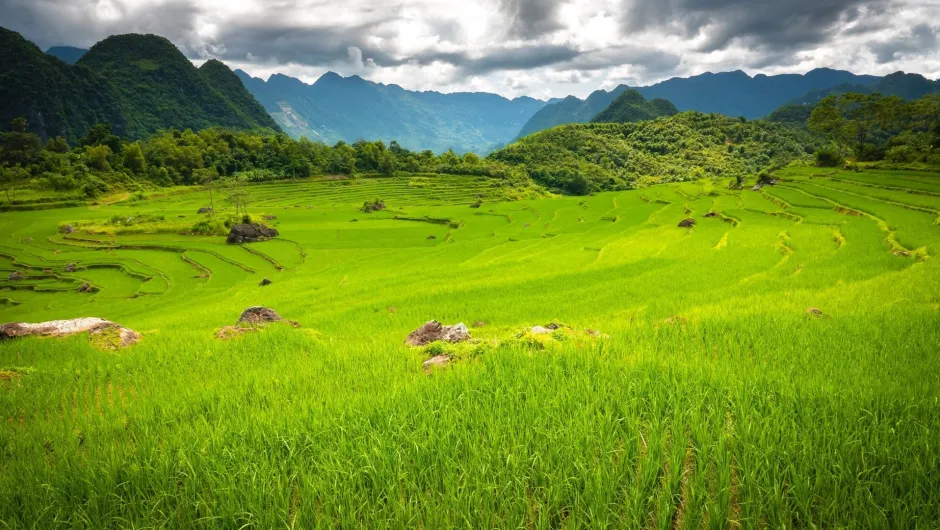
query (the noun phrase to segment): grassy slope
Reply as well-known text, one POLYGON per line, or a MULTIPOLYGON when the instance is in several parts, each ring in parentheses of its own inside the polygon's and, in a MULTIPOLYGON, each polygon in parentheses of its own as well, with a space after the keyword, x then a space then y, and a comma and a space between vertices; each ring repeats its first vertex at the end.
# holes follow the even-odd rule
POLYGON ((175 250, 82 248, 54 233, 58 222, 146 212, 190 219, 207 198, 195 193, 101 207, 0 214, 1 252, 40 269, 72 262, 115 266, 26 281, 64 292, 3 291, 20 306, 0 306, 0 321, 95 316, 111 318, 145 333, 143 344, 115 354, 95 351, 81 338, 0 343, 0 368, 32 368, 28 375, 0 384, 0 518, 7 526, 330 527, 657 527, 930 527, 940 520, 940 453, 938 441, 940 264, 891 252, 940 253, 940 175, 924 173, 841 173, 832 179, 808 178, 815 170, 782 171, 785 183, 764 193, 732 192, 699 181, 586 197, 500 203, 487 182, 382 180, 283 183, 256 187, 254 210, 276 213, 283 239, 248 247, 282 264, 280 273, 262 256, 211 238, 156 235, 119 236, 119 243, 184 247, 193 267, 175 250), (430 319, 487 323, 473 335, 496 339, 553 319, 606 332, 610 339, 533 351, 504 347, 428 378, 419 367, 425 355, 401 344, 408 331, 430 319), (226 343, 212 339, 216 327, 233 323, 244 306, 267 305, 304 325, 299 331, 282 325, 226 343), (460 219, 461 228, 391 218, 396 214, 460 219), (357 211, 364 199, 384 198, 391 211, 369 215, 357 211), (89 279, 102 289, 94 295, 74 293, 78 279, 89 279), (700 221, 694 231, 675 227, 687 215, 700 221), (815 319, 803 312, 817 306, 832 318, 815 319), (468 208, 478 192, 487 195, 482 209, 468 208), (712 209, 726 218, 703 218, 712 209), (258 288, 262 276, 275 284, 258 288))

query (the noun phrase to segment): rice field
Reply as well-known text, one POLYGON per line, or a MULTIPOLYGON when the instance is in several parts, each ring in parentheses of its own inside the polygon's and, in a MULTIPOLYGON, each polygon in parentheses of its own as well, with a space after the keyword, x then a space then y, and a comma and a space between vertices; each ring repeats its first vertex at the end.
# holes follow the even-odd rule
POLYGON ((781 183, 757 192, 728 190, 726 182, 688 182, 593 196, 512 200, 495 180, 447 176, 283 182, 252 187, 251 213, 271 215, 281 237, 264 243, 226 245, 223 237, 168 234, 63 234, 60 224, 146 214, 195 223, 209 196, 198 190, 112 204, 0 213, 0 322, 102 316, 143 333, 141 343, 119 351, 98 351, 83 336, 0 341, 0 528, 654 528, 940 528, 940 173, 877 171, 814 176, 814 168, 781 170, 781 183), (405 346, 407 334, 430 319, 467 325, 478 346, 466 351, 405 346), (219 341, 215 332, 255 304, 269 307, 301 327, 271 324, 261 331, 219 341), (529 341, 523 331, 552 321, 599 335, 529 341), (444 350, 456 354, 450 365, 426 375, 421 362, 444 350), (388 209, 367 215, 358 208, 379 197, 388 209), (676 226, 685 217, 697 220, 693 229, 676 226))

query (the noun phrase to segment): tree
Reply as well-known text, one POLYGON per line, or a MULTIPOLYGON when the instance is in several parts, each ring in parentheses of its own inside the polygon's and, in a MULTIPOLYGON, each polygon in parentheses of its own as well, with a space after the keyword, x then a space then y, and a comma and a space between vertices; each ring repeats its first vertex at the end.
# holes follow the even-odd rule
POLYGON ((35 134, 27 132, 27 121, 23 118, 17 118, 11 121, 11 131, 0 133, 0 162, 6 166, 13 166, 18 165, 22 168, 26 169, 37 160, 43 146, 40 137, 35 134))
POLYGON ((113 153, 119 153, 121 150, 121 139, 112 133, 112 127, 110 123, 99 123, 90 128, 85 137, 80 142, 80 146, 95 146, 104 145, 108 146, 113 153))
POLYGON ((69 146, 66 140, 61 136, 57 136, 54 138, 49 138, 44 148, 48 151, 61 154, 65 153, 69 151, 69 146))
POLYGON ((0 186, 2 186, 8 202, 12 204, 15 199, 16 191, 25 180, 29 173, 24 169, 18 165, 12 165, 14 166, 0 167, 0 186))
POLYGON ((134 142, 126 146, 124 150, 123 161, 124 167, 138 175, 142 175, 146 173, 147 169, 147 163, 143 151, 139 142, 134 142))
POLYGON ((85 146, 85 154, 88 159, 89 166, 100 171, 110 171, 111 169, 108 158, 111 154, 111 149, 106 145, 85 146))
POLYGON ((248 217, 248 205, 251 200, 251 195, 249 190, 246 185, 246 179, 243 177, 233 177, 225 180, 224 184, 227 194, 226 199, 234 205, 237 214, 241 214, 248 217))
POLYGON ((861 94, 852 92, 828 96, 819 103, 810 116, 808 125, 811 130, 826 136, 842 149, 851 149, 854 153, 856 160, 863 160, 870 145, 881 136, 889 135, 902 121, 905 104, 900 98, 883 96, 879 94, 861 94))
POLYGON ((214 216, 214 204, 213 193, 215 185, 215 182, 218 178, 218 174, 215 167, 204 169, 195 170, 194 175, 199 183, 205 186, 209 194, 210 204, 210 216, 214 216))

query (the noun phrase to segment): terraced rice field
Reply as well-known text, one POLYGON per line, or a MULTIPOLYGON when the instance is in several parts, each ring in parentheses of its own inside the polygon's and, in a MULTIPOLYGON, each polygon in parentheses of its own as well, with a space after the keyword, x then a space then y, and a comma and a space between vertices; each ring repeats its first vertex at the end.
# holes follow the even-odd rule
POLYGON ((595 196, 509 201, 493 180, 451 177, 286 182, 253 187, 252 212, 276 215, 280 239, 236 247, 218 237, 154 234, 108 236, 58 233, 60 223, 146 213, 195 222, 207 194, 196 191, 138 202, 0 214, 0 321, 33 321, 90 316, 108 318, 143 333, 141 344, 115 352, 97 351, 82 337, 4 341, 0 348, 0 523, 8 528, 449 528, 940 528, 940 183, 940 174, 891 172, 840 173, 816 178, 812 169, 787 169, 780 185, 757 192, 728 190, 723 182, 691 182, 595 196), (467 323, 481 347, 427 376, 421 363, 435 352, 403 345, 405 335, 429 319, 467 323), (302 327, 279 325, 223 342, 214 333, 252 305, 270 306, 302 327), (594 339, 530 343, 516 338, 522 331, 552 321, 603 333, 594 339), (389 209, 368 215, 357 208, 376 197, 384 199, 389 209), (676 227, 688 216, 698 221, 692 229, 676 227), (20 282, 5 279, 15 270, 26 274, 20 282))

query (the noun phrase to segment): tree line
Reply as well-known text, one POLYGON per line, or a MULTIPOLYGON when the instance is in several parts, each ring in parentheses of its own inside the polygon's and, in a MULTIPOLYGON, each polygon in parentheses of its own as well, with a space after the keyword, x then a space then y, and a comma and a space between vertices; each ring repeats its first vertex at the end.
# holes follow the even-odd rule
POLYGON ((0 133, 0 180, 8 202, 14 202, 17 190, 27 187, 79 194, 91 198, 119 188, 128 191, 180 185, 205 185, 233 179, 254 182, 325 175, 424 173, 474 175, 505 179, 511 183, 525 178, 524 174, 504 163, 480 157, 472 153, 458 155, 451 151, 438 155, 428 150, 420 152, 407 150, 394 141, 387 145, 382 141, 358 141, 351 144, 341 141, 332 146, 302 138, 297 141, 284 134, 272 134, 268 131, 237 131, 221 128, 212 128, 199 131, 169 129, 138 141, 130 141, 113 134, 109 124, 96 125, 73 147, 62 137, 51 138, 44 144, 36 134, 29 132, 26 120, 19 118, 12 121, 8 131, 0 133))
POLYGON ((899 97, 876 94, 844 93, 826 97, 817 104, 810 115, 808 122, 810 130, 827 138, 831 146, 816 153, 817 164, 824 166, 839 166, 846 162, 863 162, 884 161, 892 163, 917 163, 940 167, 940 94, 933 94, 908 102, 899 97))

